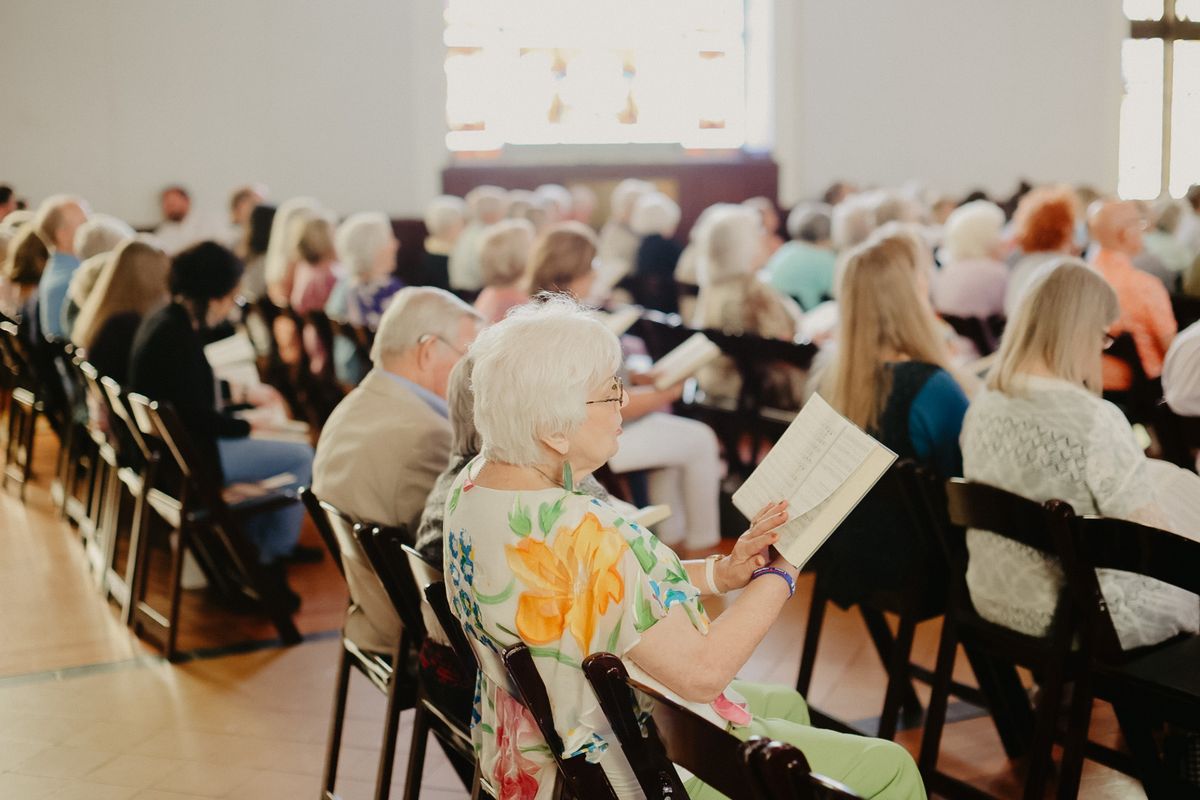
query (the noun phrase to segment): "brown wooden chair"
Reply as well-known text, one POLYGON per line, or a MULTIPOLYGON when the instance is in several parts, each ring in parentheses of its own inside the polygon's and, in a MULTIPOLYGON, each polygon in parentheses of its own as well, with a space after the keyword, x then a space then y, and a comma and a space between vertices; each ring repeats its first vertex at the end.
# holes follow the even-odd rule
POLYGON ((1104 397, 1120 407, 1132 423, 1153 424, 1156 420, 1158 404, 1163 395, 1160 378, 1149 378, 1146 374, 1133 337, 1129 332, 1123 332, 1115 337, 1111 346, 1104 354, 1104 358, 1122 362, 1129 370, 1132 379, 1129 388, 1125 390, 1105 390, 1104 397))
POLYGON ((583 755, 564 759, 562 741, 554 725, 553 708, 546 689, 527 645, 518 643, 504 649, 503 660, 510 680, 518 693, 517 699, 525 706, 536 723, 554 758, 558 768, 559 784, 558 790, 581 800, 616 798, 601 765, 587 762, 583 755))
MULTIPOLYGON (((377 772, 375 797, 381 800, 389 796, 400 712, 413 706, 416 689, 409 665, 414 633, 405 625, 391 652, 379 652, 363 647, 348 624, 343 630, 331 722, 322 782, 324 799, 336 800, 335 788, 351 670, 357 670, 388 698, 382 745, 377 772)), ((302 490, 302 497, 309 514, 344 576, 345 548, 360 547, 367 557, 367 562, 386 589, 387 584, 372 556, 371 526, 359 523, 330 503, 319 500, 311 490, 302 490)))
POLYGON ((971 341, 980 357, 989 355, 998 349, 1005 321, 1003 317, 994 316, 989 318, 965 317, 944 314, 940 317, 959 335, 971 341))
MULTIPOLYGON (((1164 724, 1179 726, 1193 734, 1200 733, 1200 635, 1183 635, 1154 646, 1123 651, 1096 576, 1096 568, 1121 570, 1151 577, 1193 593, 1200 593, 1200 542, 1128 521, 1095 517, 1073 517, 1058 529, 1057 543, 1069 594, 1082 618, 1084 634, 1090 639, 1090 680, 1077 682, 1071 706, 1078 711, 1071 723, 1087 730, 1092 693, 1111 702, 1136 766, 1136 772, 1150 798, 1200 798, 1200 789, 1181 780, 1166 767, 1154 734, 1164 724)), ((1077 774, 1083 753, 1077 748, 1064 754, 1063 773, 1077 774)))
POLYGON ((11 480, 19 487, 19 497, 24 500, 25 490, 33 475, 34 441, 38 418, 45 413, 44 403, 38 392, 38 383, 35 379, 28 352, 16 322, 5 320, 0 323, 0 355, 3 355, 5 372, 9 388, 8 414, 4 454, 4 467, 0 477, 0 488, 5 488, 11 480))
POLYGON ((845 785, 812 771, 803 753, 798 749, 787 743, 759 737, 753 737, 741 747, 742 759, 751 775, 755 794, 762 800, 854 800, 861 797, 845 785))
MULTIPOLYGON (((979 791, 937 770, 938 753, 945 720, 957 645, 962 644, 999 662, 1023 666, 1036 674, 1040 690, 1035 713, 1031 711, 1024 693, 1008 691, 1003 698, 1017 725, 1032 731, 1024 798, 1042 798, 1052 769, 1052 749, 1056 735, 1056 721, 1066 684, 1086 676, 1088 656, 1085 648, 1075 646, 1079 630, 1078 613, 1065 593, 1060 596, 1047 634, 1032 637, 981 618, 972 603, 966 581, 967 562, 966 528, 990 531, 1054 559, 1056 555, 1055 530, 1068 522, 1072 515, 1070 507, 1058 500, 1040 504, 997 488, 955 478, 946 483, 948 523, 937 528, 950 568, 950 590, 919 759, 919 764, 928 790, 953 796, 980 796, 979 791)), ((1064 773, 1059 784, 1059 797, 1075 797, 1080 772, 1068 769, 1077 760, 1075 754, 1087 747, 1089 755, 1113 767, 1122 767, 1110 752, 1088 747, 1085 719, 1081 727, 1082 701, 1073 704, 1065 742, 1064 773)))
POLYGON ((298 501, 294 495, 286 492, 262 489, 230 505, 226 501, 222 490, 212 479, 215 471, 196 450, 173 409, 136 393, 127 395, 133 417, 144 439, 159 452, 160 464, 169 458, 176 468, 175 481, 161 480, 147 494, 147 504, 175 531, 171 539, 171 563, 167 586, 168 603, 165 611, 154 607, 149 600, 149 537, 141 536, 135 558, 140 566, 132 591, 131 625, 136 633, 152 639, 170 660, 176 658, 183 553, 191 549, 214 591, 232 600, 251 600, 268 615, 285 645, 301 641, 288 604, 279 587, 268 581, 258 560, 258 552, 241 531, 240 520, 298 501))

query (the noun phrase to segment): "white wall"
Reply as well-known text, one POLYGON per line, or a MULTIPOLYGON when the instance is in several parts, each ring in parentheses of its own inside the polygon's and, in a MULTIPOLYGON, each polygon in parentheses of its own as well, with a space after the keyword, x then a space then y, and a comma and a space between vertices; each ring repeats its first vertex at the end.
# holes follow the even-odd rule
POLYGON ((415 214, 439 188, 443 153, 441 3, 392 0, 202 0, 4 0, 0 9, 0 76, 0 181, 9 181, 32 200, 67 188, 85 195, 95 207, 143 224, 157 220, 157 189, 167 182, 180 181, 191 188, 198 208, 220 213, 233 186, 250 181, 266 182, 275 200, 302 193, 312 194, 340 213, 377 208, 399 214, 415 214))
MULTIPOLYGON (((142 224, 156 220, 156 189, 170 180, 190 185, 199 207, 220 212, 232 187, 247 181, 264 181, 275 199, 310 193, 341 213, 371 208, 414 216, 438 190, 445 153, 440 0, 2 0, 0 11, 0 176, 32 199, 70 188, 91 199, 94 206, 142 224)), ((1115 188, 1120 93, 1119 44, 1125 28, 1117 0, 774 0, 775 154, 781 165, 781 199, 786 202, 816 194, 835 178, 883 185, 918 178, 943 191, 1010 190, 1016 179, 1088 181, 1106 189, 1115 188)), ((520 161, 587 158, 578 148, 566 152, 541 149, 513 156, 520 161)), ((662 149, 615 153, 609 147, 597 157, 646 160, 662 149)))
POLYGON ((899 184, 914 177, 942 191, 959 192, 980 186, 991 191, 1012 191, 1019 175, 1038 181, 1085 181, 1115 191, 1117 168, 1117 139, 1121 91, 1120 42, 1128 29, 1117 0, 807 0, 778 0, 776 37, 778 106, 776 156, 781 164, 781 199, 788 201, 817 194, 836 178, 871 184, 899 184))

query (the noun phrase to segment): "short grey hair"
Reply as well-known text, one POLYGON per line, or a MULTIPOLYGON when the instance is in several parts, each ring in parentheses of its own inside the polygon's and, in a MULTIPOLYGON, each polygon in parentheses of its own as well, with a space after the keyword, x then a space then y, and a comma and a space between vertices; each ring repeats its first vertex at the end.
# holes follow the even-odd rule
POLYGON ((867 240, 876 226, 875 210, 870 200, 861 194, 849 197, 833 207, 831 214, 831 240, 836 251, 848 250, 867 240))
POLYGON ((432 200, 425 209, 424 222, 429 235, 435 238, 440 238, 456 225, 465 221, 466 209, 465 203, 461 198, 449 195, 440 195, 432 200))
POLYGON ((634 205, 630 220, 630 226, 634 233, 643 236, 656 234, 666 238, 673 236, 678 226, 681 216, 680 207, 668 196, 660 192, 654 191, 639 196, 634 205))
POLYGON ((731 206, 716 213, 704 233, 703 255, 698 276, 701 286, 725 281, 737 277, 747 275, 752 271, 756 254, 762 246, 763 227, 760 213, 753 209, 740 206, 731 206))
POLYGON ((83 198, 75 195, 65 194, 59 194, 48 197, 39 205, 34 218, 34 223, 36 230, 48 247, 53 247, 57 232, 63 221, 63 209, 74 203, 87 211, 87 205, 83 198))
POLYGON ((575 300, 565 295, 552 295, 514 309, 505 319, 482 332, 469 349, 475 362, 470 383, 474 392, 474 421, 483 439, 482 454, 489 460, 523 466, 537 465, 544 457, 540 444, 546 437, 571 434, 586 420, 588 394, 612 379, 621 366, 621 350, 617 337, 575 300))
POLYGON ((360 212, 350 216, 338 226, 335 236, 335 248, 338 258, 351 274, 360 278, 368 276, 372 271, 375 258, 379 251, 388 245, 394 236, 390 220, 381 212, 360 212))
POLYGON ((471 385, 471 379, 474 363, 474 356, 470 353, 460 359, 450 373, 447 386, 447 404, 452 431, 451 454, 463 458, 472 458, 480 452, 482 441, 474 420, 474 395, 471 385))
POLYGON ((106 214, 95 214, 79 226, 74 237, 74 246, 77 258, 84 261, 94 256, 111 251, 123 240, 133 238, 136 234, 133 228, 122 220, 106 214))
POLYGON ((803 203, 798 205, 789 213, 786 225, 788 234, 791 239, 811 243, 828 241, 831 237, 831 221, 832 209, 829 205, 822 203, 803 203))
POLYGON ((1005 222, 1004 211, 995 204, 985 200, 977 200, 963 205, 953 211, 946 220, 942 246, 943 262, 987 257, 1000 242, 1005 222))
POLYGON ((648 182, 637 179, 625 179, 616 185, 610 195, 610 217, 620 222, 628 222, 638 198, 642 195, 654 191, 654 186, 648 182))
POLYGON ((500 187, 489 185, 484 185, 475 188, 466 194, 464 199, 468 216, 471 221, 486 224, 497 221, 507 213, 508 205, 508 193, 500 187))
POLYGON ((458 336, 458 326, 463 316, 483 324, 483 318, 476 310, 451 293, 434 287, 406 287, 396 293, 381 317, 371 352, 371 360, 377 366, 381 366, 385 356, 402 354, 420 343, 421 338, 432 333, 453 344, 458 336))
POLYGON ((534 224, 525 219, 506 219, 484 229, 480 242, 479 265, 484 286, 509 286, 518 282, 525 273, 535 236, 534 224))

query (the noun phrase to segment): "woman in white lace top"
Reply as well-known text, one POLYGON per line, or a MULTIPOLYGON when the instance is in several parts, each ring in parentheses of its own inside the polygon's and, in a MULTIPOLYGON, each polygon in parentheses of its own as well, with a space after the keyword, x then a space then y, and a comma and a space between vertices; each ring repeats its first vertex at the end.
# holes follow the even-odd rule
MULTIPOLYGON (((1065 258, 1028 289, 1008 327, 986 390, 973 399, 964 421, 961 439, 965 477, 1039 501, 1057 498, 1066 501, 1079 513, 1122 518, 1194 536, 1200 526, 1154 496, 1162 487, 1190 480, 1190 491, 1200 495, 1200 480, 1164 463, 1147 460, 1122 412, 1100 397, 1101 351, 1110 340, 1105 333, 1118 316, 1117 297, 1102 277, 1077 259, 1065 258)), ((1033 636, 1046 632, 1063 579, 1059 563, 1026 546, 986 531, 968 531, 969 564, 967 578, 972 600, 982 617, 1033 636)), ((1200 597, 1147 577, 1121 571, 1101 569, 1097 574, 1123 648, 1152 645, 1181 632, 1196 632, 1200 624, 1200 597)))

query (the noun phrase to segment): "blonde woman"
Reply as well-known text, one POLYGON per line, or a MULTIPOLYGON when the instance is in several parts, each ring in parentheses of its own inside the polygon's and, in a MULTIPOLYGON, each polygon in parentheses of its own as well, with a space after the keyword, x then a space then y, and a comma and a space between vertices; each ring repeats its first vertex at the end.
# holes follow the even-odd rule
POLYGON ((267 295, 277 306, 286 307, 290 298, 298 256, 296 249, 305 222, 316 214, 320 207, 315 199, 308 197, 296 197, 288 200, 280 205, 272 220, 269 239, 264 261, 264 270, 267 295))
MULTIPOLYGON (((803 314, 794 301, 784 296, 758 277, 769 256, 767 237, 758 211, 740 206, 730 206, 718 210, 706 224, 701 245, 702 253, 698 274, 700 288, 693 324, 697 328, 711 328, 730 334, 751 334, 762 338, 792 340, 796 337, 803 314)), ((734 401, 740 392, 741 380, 736 368, 729 359, 722 359, 700 373, 700 384, 707 394, 734 401)), ((797 369, 781 365, 774 374, 775 382, 767 392, 774 405, 793 407, 799 404, 805 375, 797 369)))
POLYGON ((940 255, 943 265, 937 275, 933 293, 934 305, 940 313, 954 316, 984 318, 1003 313, 1009 269, 1001 259, 1004 248, 1003 232, 1006 217, 1000 206, 981 199, 965 204, 951 213, 946 222, 940 255))
POLYGON ((598 244, 596 234, 584 224, 571 221, 556 224, 547 229, 535 242, 525 274, 525 288, 530 296, 542 291, 561 292, 570 294, 580 301, 589 302, 597 280, 596 261, 598 244))
MULTIPOLYGON (((930 261, 926 248, 914 235, 894 227, 846 253, 839 290, 840 324, 837 352, 821 389, 832 406, 902 457, 916 460, 944 478, 962 474, 958 438, 969 399, 949 370, 949 355, 928 299, 930 261)), ((872 589, 900 588, 918 575, 927 579, 937 574, 936 562, 920 549, 917 532, 905 529, 892 508, 882 508, 869 495, 818 554, 818 569, 833 588, 833 599, 847 607, 872 589)), ((944 591, 944 583, 928 579, 930 596, 944 591)))
MULTIPOLYGON (((1062 258, 1035 277, 1010 320, 985 390, 973 400, 963 425, 962 444, 965 477, 1039 501, 1062 499, 1078 512, 1127 519, 1195 536, 1200 520, 1183 518, 1171 502, 1172 493, 1180 498, 1200 496, 1200 478, 1167 464, 1147 459, 1121 411, 1101 397, 1101 353, 1111 340, 1107 332, 1119 315, 1117 296, 1104 278, 1076 258, 1062 258)), ((984 618, 1030 635, 1042 635, 1048 628, 1063 580, 1059 564, 1035 551, 986 531, 971 530, 967 539, 970 556, 967 579, 974 605, 984 618)), ((1200 625, 1200 600, 1194 595, 1143 576, 1112 570, 1098 570, 1098 578, 1122 646, 1126 649, 1154 644, 1182 632, 1195 633, 1200 625)))
POLYGON ((302 314, 324 308, 338 279, 335 270, 337 255, 334 245, 334 222, 331 216, 319 214, 306 220, 300 229, 296 247, 297 258, 290 298, 291 307, 298 313, 302 314))
POLYGON ((88 359, 102 375, 109 376, 121 384, 125 383, 134 336, 143 318, 166 304, 169 298, 168 291, 169 260, 162 251, 143 239, 130 239, 120 244, 112 253, 95 257, 105 260, 95 284, 83 305, 72 331, 72 342, 85 350, 88 359))
POLYGON ((502 221, 485 229, 481 242, 480 253, 480 266, 484 287, 474 305, 490 324, 499 321, 510 308, 528 301, 529 296, 521 284, 533 245, 535 233, 533 224, 526 219, 511 219, 502 221))

